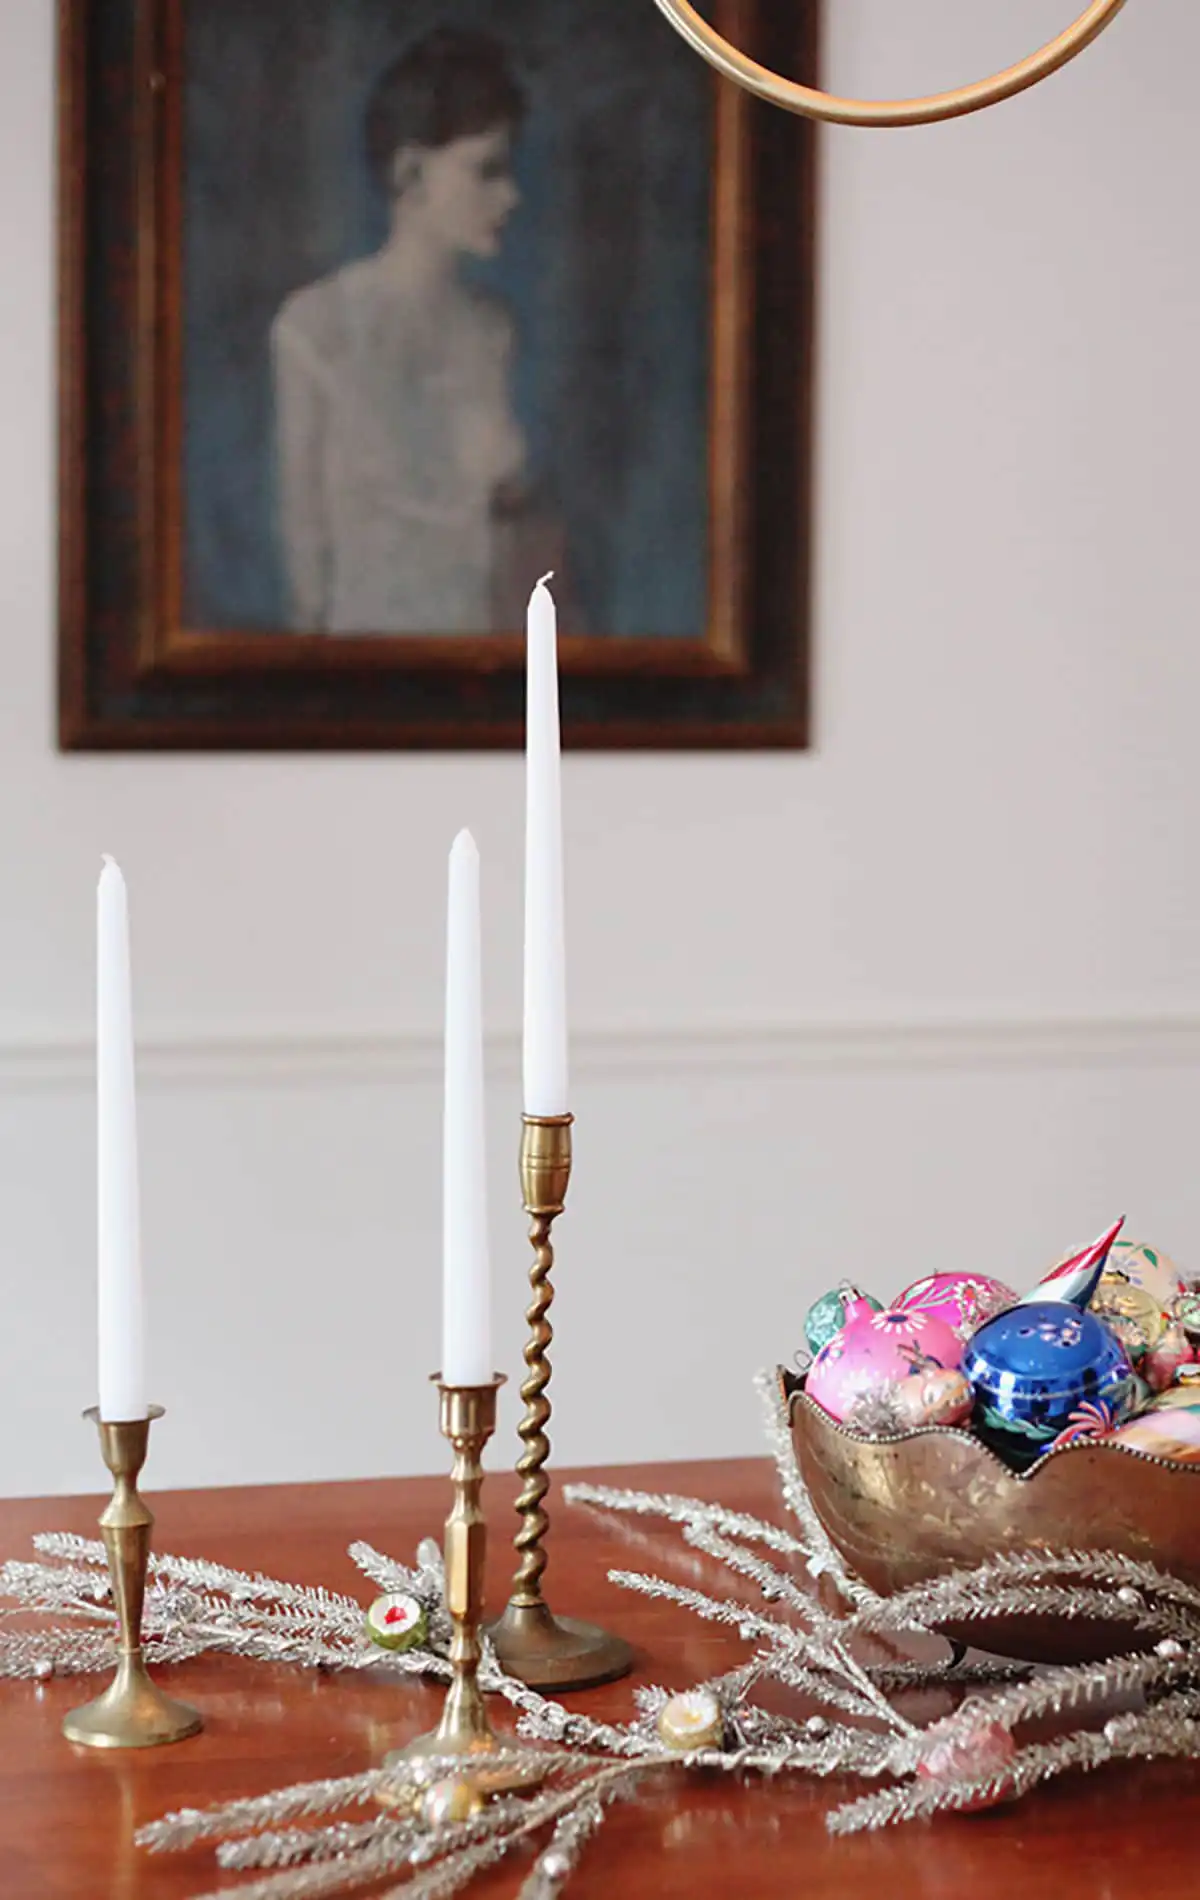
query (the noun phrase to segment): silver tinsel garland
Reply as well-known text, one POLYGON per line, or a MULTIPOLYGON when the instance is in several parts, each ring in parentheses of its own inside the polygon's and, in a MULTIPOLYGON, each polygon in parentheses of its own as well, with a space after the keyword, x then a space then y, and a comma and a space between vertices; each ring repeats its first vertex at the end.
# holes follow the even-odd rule
MULTIPOLYGON (((796 1522, 791 1531, 701 1500, 580 1485, 566 1488, 568 1502, 677 1525, 685 1543, 753 1587, 763 1607, 634 1571, 611 1571, 612 1582, 733 1628, 753 1649, 745 1664, 703 1685, 720 1707, 721 1743, 687 1751, 665 1745, 659 1721, 674 1699, 665 1688, 638 1689, 632 1720, 614 1725, 572 1712, 505 1675, 486 1647, 480 1683, 515 1707, 522 1741, 537 1744, 541 1780, 535 1791, 494 1800, 463 1822, 432 1824, 421 1804, 431 1780, 456 1774, 455 1762, 419 1764, 306 1784, 204 1810, 182 1810, 142 1830, 138 1840, 154 1852, 214 1840, 221 1867, 253 1876, 225 1893, 235 1900, 314 1900, 394 1878, 393 1900, 442 1900, 519 1847, 537 1848, 520 1900, 555 1900, 612 1802, 632 1797, 649 1774, 750 1773, 856 1777, 884 1784, 832 1810, 826 1824, 837 1834, 1015 1798, 1061 1772, 1150 1757, 1200 1757, 1200 1592, 1152 1567, 1103 1552, 1005 1556, 882 1599, 849 1572, 819 1523, 798 1471, 776 1382, 766 1373, 758 1379, 784 1498, 796 1522), (896 1655, 893 1639, 941 1624, 1032 1613, 1125 1624, 1133 1651, 1103 1662, 1032 1671, 1002 1663, 919 1665, 896 1655), (923 1728, 903 1712, 905 1692, 937 1685, 962 1691, 955 1713, 923 1728), (754 1700, 756 1684, 769 1680, 796 1690, 815 1711, 804 1718, 773 1713, 754 1700), (1042 1717, 1084 1718, 1055 1739, 1017 1743, 1015 1730, 1042 1717), (1096 1726, 1097 1705, 1115 1698, 1143 1705, 1096 1726), (793 1575, 797 1563, 827 1586, 822 1594, 793 1575)), ((427 1636, 416 1650, 384 1652, 366 1636, 362 1605, 350 1597, 173 1556, 154 1557, 144 1625, 149 1654, 170 1663, 212 1651, 331 1670, 371 1667, 444 1678, 449 1673, 440 1550, 427 1540, 409 1568, 360 1543, 349 1553, 373 1586, 416 1596, 427 1612, 427 1636)), ((48 1533, 33 1540, 46 1562, 0 1566, 0 1594, 14 1603, 4 1614, 52 1617, 52 1629, 0 1632, 0 1674, 30 1678, 110 1668, 116 1653, 103 1545, 71 1535, 48 1533)))

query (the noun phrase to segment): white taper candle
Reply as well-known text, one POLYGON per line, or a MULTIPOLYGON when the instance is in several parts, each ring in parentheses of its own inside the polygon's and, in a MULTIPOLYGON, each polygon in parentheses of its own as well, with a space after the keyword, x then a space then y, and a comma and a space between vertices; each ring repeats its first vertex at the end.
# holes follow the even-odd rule
POLYGON ((97 899, 97 1135, 98 1246, 98 1372, 100 1417, 107 1421, 127 1421, 147 1417, 144 1360, 144 1324, 140 1240, 136 1113, 127 887, 116 863, 106 856, 99 881, 97 899))
POLYGON ((543 579, 530 597, 527 620, 526 811, 523 1074, 524 1113, 541 1117, 564 1114, 568 1111, 567 1039, 559 707, 556 615, 553 599, 543 579))
POLYGON ((454 840, 449 862, 445 1027, 445 1075, 443 1177, 443 1381, 449 1385, 482 1385, 493 1378, 486 1181, 482 1011, 479 853, 470 832, 463 829, 454 840))

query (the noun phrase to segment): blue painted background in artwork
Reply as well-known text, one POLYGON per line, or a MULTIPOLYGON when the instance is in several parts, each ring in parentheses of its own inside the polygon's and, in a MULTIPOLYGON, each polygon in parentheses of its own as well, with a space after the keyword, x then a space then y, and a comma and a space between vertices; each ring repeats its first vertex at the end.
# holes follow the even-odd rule
POLYGON ((536 470, 565 522, 577 589, 590 633, 698 637, 706 609, 710 90, 706 72, 645 0, 217 0, 186 8, 184 208, 185 608, 192 627, 273 629, 282 625, 282 591, 274 528, 269 324, 287 294, 379 244, 386 210, 362 160, 362 111, 373 79, 406 43, 441 23, 485 26, 507 43, 530 103, 516 163, 522 201, 487 278, 511 307, 519 336, 514 395, 536 470))

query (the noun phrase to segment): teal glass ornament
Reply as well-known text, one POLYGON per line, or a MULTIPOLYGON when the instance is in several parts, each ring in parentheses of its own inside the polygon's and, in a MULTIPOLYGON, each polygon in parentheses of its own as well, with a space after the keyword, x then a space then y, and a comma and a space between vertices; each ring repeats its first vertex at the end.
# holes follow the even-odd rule
POLYGON ((871 1295, 862 1293, 848 1281, 844 1281, 836 1288, 824 1294, 809 1308, 804 1321, 804 1334, 810 1352, 815 1357, 828 1342, 840 1332, 845 1323, 848 1305, 856 1300, 864 1300, 873 1311, 882 1311, 882 1304, 871 1295))

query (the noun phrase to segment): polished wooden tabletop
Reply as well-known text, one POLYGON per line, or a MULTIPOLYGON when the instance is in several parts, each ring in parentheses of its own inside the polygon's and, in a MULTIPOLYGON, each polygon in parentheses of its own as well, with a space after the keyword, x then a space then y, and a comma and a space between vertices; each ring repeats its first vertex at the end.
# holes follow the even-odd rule
MULTIPOLYGON (((837 1788, 791 1778, 764 1783, 672 1775, 614 1811, 568 1889, 574 1899, 798 1895, 811 1900, 1125 1900, 1128 1895, 1200 1895, 1200 1776, 1189 1764, 1154 1765, 1063 1779, 1010 1808, 836 1840, 824 1828, 824 1814, 837 1788)), ((160 1673, 162 1682, 203 1710, 206 1730, 192 1741, 156 1751, 110 1755, 68 1745, 59 1733, 62 1714, 89 1693, 78 1681, 0 1682, 0 1893, 4 1900, 177 1900, 223 1887, 210 1848, 155 1858, 132 1846, 133 1828, 170 1810, 264 1792, 299 1780, 357 1772, 436 1719, 437 1691, 370 1672, 345 1679, 212 1657, 160 1673)), ((370 1597, 370 1588, 344 1553, 357 1537, 407 1561, 421 1536, 437 1531, 448 1501, 444 1480, 423 1479, 150 1494, 158 1518, 157 1547, 370 1597)), ((640 1650, 636 1680, 685 1686, 745 1657, 736 1635, 700 1622, 674 1606, 631 1596, 606 1582, 608 1567, 647 1568, 725 1595, 733 1591, 728 1575, 684 1547, 672 1528, 557 1506, 546 1592, 555 1608, 619 1628, 640 1650)), ((763 1461, 632 1467, 585 1474, 599 1481, 689 1493, 784 1521, 771 1468, 763 1461)), ((101 1501, 57 1499, 0 1504, 0 1555, 28 1555, 31 1532, 51 1528, 91 1531, 101 1501)), ((489 1563, 492 1603, 502 1606, 507 1570, 508 1481, 492 1478, 486 1489, 494 1529, 489 1563)), ((630 1712, 628 1681, 572 1698, 569 1704, 614 1719, 630 1712)), ((485 1897, 515 1893, 528 1861, 513 1860, 469 1891, 485 1897)))

